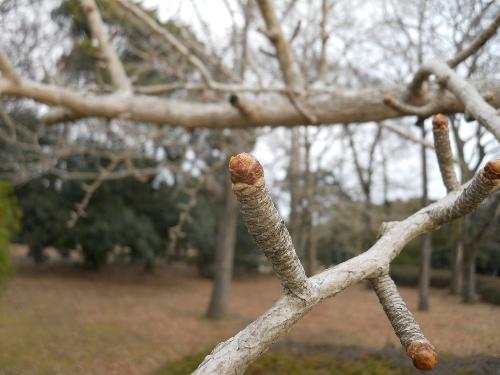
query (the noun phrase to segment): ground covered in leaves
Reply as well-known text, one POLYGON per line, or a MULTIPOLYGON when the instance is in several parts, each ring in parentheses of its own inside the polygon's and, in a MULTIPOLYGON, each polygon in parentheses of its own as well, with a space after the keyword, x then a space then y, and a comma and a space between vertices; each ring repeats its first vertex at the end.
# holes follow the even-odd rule
MULTIPOLYGON (((225 320, 211 321, 203 318, 211 287, 210 281, 198 278, 193 270, 180 266, 159 268, 155 275, 147 275, 134 268, 112 268, 95 273, 68 267, 45 267, 40 268, 22 267, 0 294, 0 374, 86 374, 105 375, 181 374, 198 363, 206 351, 219 341, 232 335, 267 309, 280 294, 280 287, 274 277, 246 277, 235 281, 232 290, 231 313, 225 320)), ((297 324, 282 342, 249 370, 249 374, 403 374, 412 371, 374 294, 363 285, 358 285, 323 303, 297 324)), ((438 349, 443 360, 438 373, 493 373, 500 367, 500 307, 487 304, 463 305, 444 290, 431 290, 431 312, 415 314, 425 333, 438 349)), ((415 289, 401 288, 411 310, 415 310, 417 296, 415 289)))

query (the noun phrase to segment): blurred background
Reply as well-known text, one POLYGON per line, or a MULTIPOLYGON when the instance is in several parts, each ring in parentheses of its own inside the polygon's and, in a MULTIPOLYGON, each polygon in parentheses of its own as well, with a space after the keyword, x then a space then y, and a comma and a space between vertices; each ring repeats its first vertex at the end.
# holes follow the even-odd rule
MULTIPOLYGON (((228 157, 240 152, 252 152, 264 165, 266 184, 287 224, 305 271, 310 275, 362 253, 375 242, 381 222, 403 219, 422 207, 446 195, 432 144, 432 122, 410 116, 373 122, 287 127, 258 127, 215 129, 178 127, 175 123, 151 124, 120 116, 105 118, 60 115, 31 94, 2 95, 0 111, 0 374, 186 374, 194 370, 213 346, 231 336, 264 312, 281 295, 281 288, 265 257, 257 250, 241 218, 227 176, 228 157)), ((265 34, 265 24, 254 0, 198 0, 126 2, 140 11, 140 17, 117 0, 98 0, 98 7, 111 47, 116 51, 136 94, 206 104, 230 101, 237 89, 239 99, 283 95, 283 82, 275 50, 265 34), (206 74, 222 84, 205 86, 206 74)), ((309 90, 330 93, 376 88, 382 98, 384 87, 407 84, 424 61, 450 58, 465 47, 500 13, 499 2, 478 0, 361 1, 357 0, 274 1, 275 10, 309 90)), ((498 374, 500 366, 500 196, 498 191, 472 214, 410 243, 391 265, 391 273, 409 307, 441 355, 441 363, 433 373, 498 374)), ((414 374, 373 291, 361 283, 316 307, 247 371, 252 374, 414 374)), ((107 57, 93 35, 80 1, 75 0, 0 0, 0 46, 21 78, 90 94, 112 94, 114 81, 107 69, 107 57)), ((450 115, 450 136, 459 179, 465 183, 490 159, 500 156, 499 143, 489 132, 460 113, 450 115)), ((474 81, 500 79, 500 40, 497 35, 456 69, 460 75, 474 81)))

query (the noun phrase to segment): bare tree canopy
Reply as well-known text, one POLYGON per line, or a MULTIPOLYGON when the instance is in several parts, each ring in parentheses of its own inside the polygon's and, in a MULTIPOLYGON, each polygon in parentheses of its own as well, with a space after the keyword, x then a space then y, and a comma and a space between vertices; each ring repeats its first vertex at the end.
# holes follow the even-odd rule
MULTIPOLYGON (((211 33, 210 17, 199 17, 198 26, 205 35, 199 35, 180 20, 160 21, 157 14, 130 0, 70 0, 78 11, 71 14, 81 35, 71 45, 92 50, 92 65, 70 74, 70 67, 78 58, 78 47, 64 52, 48 67, 31 55, 28 68, 17 62, 22 61, 13 41, 0 48, 0 92, 8 110, 1 106, 0 141, 16 150, 4 158, 11 167, 6 175, 20 184, 35 175, 51 172, 69 178, 91 179, 95 182, 81 185, 85 194, 68 225, 72 226, 83 215, 92 195, 104 181, 126 175, 140 179, 159 174, 159 166, 183 172, 182 163, 196 148, 201 167, 193 160, 183 178, 198 178, 176 226, 170 231, 175 245, 195 203, 196 188, 206 185, 231 154, 240 153, 229 160, 231 186, 251 237, 268 260, 284 291, 274 305, 240 332, 215 347, 194 374, 240 374, 318 303, 365 279, 370 282, 401 344, 417 369, 430 371, 438 362, 437 349, 427 339, 404 302, 388 272, 391 263, 411 240, 471 213, 500 188, 500 160, 496 155, 500 138, 500 78, 498 74, 498 40, 494 39, 500 24, 500 14, 494 2, 456 2, 462 6, 447 8, 446 1, 395 2, 380 0, 367 4, 327 1, 224 1, 232 20, 226 42, 211 33), (300 134, 299 126, 343 125, 339 134, 353 158, 354 170, 349 173, 359 182, 364 204, 363 238, 355 257, 316 274, 313 254, 307 274, 298 255, 300 239, 286 225, 266 187, 263 167, 253 155, 239 152, 254 146, 258 137, 252 128, 294 127, 292 149, 303 141, 308 174, 302 201, 307 203, 308 226, 313 226, 314 182, 309 170, 313 141, 308 127, 300 134), (425 165, 426 148, 435 152, 447 195, 402 220, 384 224, 375 243, 371 217, 373 180, 384 166, 376 165, 376 153, 386 160, 383 138, 388 131, 421 145, 425 165), (461 183, 455 170, 463 155, 453 155, 449 126, 455 114, 464 114, 466 121, 477 123, 478 162, 461 183), (67 172, 57 162, 75 154, 87 154, 106 159, 96 172, 67 172), (34 106, 32 123, 41 124, 36 131, 14 120, 10 109, 25 101, 34 106), (365 139, 368 163, 364 163, 355 132, 361 123, 373 123, 376 130, 365 139), (420 137, 387 120, 416 118, 423 131, 420 137), (193 136, 194 129, 221 129, 215 152, 209 136, 193 136), (463 27, 444 23, 457 21, 450 16, 431 16, 447 9, 457 16, 468 9, 463 27), (181 149, 173 162, 155 152, 167 144, 181 149), (362 10, 380 13, 373 21, 348 15, 362 10), (425 119, 432 118, 434 143, 425 140, 425 119), (48 147, 39 141, 54 128, 58 136, 48 147), (96 125, 85 129, 86 144, 75 141, 80 125, 96 125), (146 167, 133 164, 136 159, 152 161, 146 167), (113 131, 120 134, 115 143, 107 138, 113 131), (357 31, 357 27, 366 20, 367 26, 357 31), (484 139, 493 145, 487 152, 484 139)), ((232 197, 226 197, 225 212, 229 228, 219 229, 220 243, 227 242, 217 262, 226 273, 217 277, 222 288, 230 282, 236 222, 236 204, 232 197)), ((298 165, 301 155, 290 155, 290 174, 298 165)), ((307 247, 314 255, 314 238, 309 230, 307 247)), ((16 15, 7 0, 3 13, 16 15)), ((219 180, 218 192, 231 190, 219 180)), ((41 30, 16 30, 35 34, 41 30)))

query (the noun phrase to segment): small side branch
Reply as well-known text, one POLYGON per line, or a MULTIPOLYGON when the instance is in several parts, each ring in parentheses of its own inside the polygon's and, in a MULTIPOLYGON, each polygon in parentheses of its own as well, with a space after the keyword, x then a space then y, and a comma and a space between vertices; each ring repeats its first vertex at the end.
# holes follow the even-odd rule
POLYGON ((231 158, 229 165, 233 190, 240 204, 240 209, 245 220, 249 231, 260 249, 264 253, 271 263, 275 272, 285 288, 290 292, 300 298, 306 300, 311 295, 311 286, 293 246, 291 237, 284 222, 273 203, 270 194, 266 191, 262 165, 252 155, 243 153, 231 158))
POLYGON ((451 69, 446 63, 439 61, 434 61, 424 65, 417 73, 411 87, 411 91, 416 92, 420 91, 420 86, 430 75, 434 74, 442 85, 452 92, 465 106, 465 113, 473 116, 479 123, 490 131, 500 142, 500 118, 493 107, 488 104, 473 86, 451 69))
POLYGON ((128 93, 132 93, 132 86, 130 81, 128 78, 122 63, 119 57, 110 44, 106 30, 97 6, 94 0, 80 0, 80 3, 86 15, 89 27, 91 29, 93 36, 99 41, 99 47, 106 59, 109 72, 114 86, 120 91, 128 93))
POLYGON ((191 53, 189 49, 183 44, 171 33, 165 28, 160 26, 155 20, 137 6, 127 0, 114 0, 117 4, 130 14, 147 26, 151 30, 158 35, 175 49, 195 67, 200 73, 207 86, 210 87, 212 83, 212 79, 210 74, 203 62, 198 57, 191 53))
POLYGON ((433 126, 434 144, 438 161, 439 167, 443 181, 448 193, 459 188, 460 185, 455 172, 454 167, 453 154, 452 154, 449 136, 448 119, 445 115, 437 114, 432 121, 433 126))
POLYGON ((0 49, 0 73, 7 79, 15 83, 20 83, 21 80, 20 77, 16 71, 7 55, 6 56, 5 52, 0 49))
POLYGON ((430 215, 438 225, 441 225, 463 216, 471 212, 480 205, 483 200, 500 184, 500 159, 496 159, 488 162, 483 169, 478 172, 464 190, 460 194, 453 204, 444 209, 436 209, 430 211, 430 215))
POLYGON ((417 369, 425 371, 433 369, 437 365, 438 357, 434 347, 427 339, 422 332, 420 327, 407 307, 404 301, 400 295, 394 282, 389 275, 386 273, 376 278, 370 279, 371 284, 395 332, 408 355, 412 360, 414 365, 417 369))
POLYGON ((448 60, 447 63, 451 68, 453 68, 475 53, 490 39, 495 35, 497 31, 500 26, 500 13, 498 13, 491 24, 487 27, 478 35, 474 39, 469 46, 461 51, 451 59, 448 60))

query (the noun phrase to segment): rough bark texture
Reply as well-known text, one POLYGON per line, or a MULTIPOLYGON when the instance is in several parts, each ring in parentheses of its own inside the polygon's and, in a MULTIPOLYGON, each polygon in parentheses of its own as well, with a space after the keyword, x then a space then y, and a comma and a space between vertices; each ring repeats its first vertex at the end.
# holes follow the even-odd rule
POLYGON ((228 175, 225 191, 223 215, 219 218, 215 266, 215 274, 212 292, 207 314, 208 317, 216 319, 225 315, 228 309, 231 283, 233 272, 233 263, 236 239, 237 219, 238 212, 236 199, 231 192, 231 188, 228 175))
POLYGON ((280 216, 265 186, 262 167, 251 155, 241 154, 232 158, 229 166, 232 178, 234 192, 240 204, 240 210, 246 222, 249 231, 260 250, 264 253, 271 263, 275 272, 287 290, 298 297, 306 299, 310 291, 310 286, 301 263, 296 253, 290 236, 283 219, 280 216))
MULTIPOLYGON (((421 238, 420 270, 419 271, 419 294, 418 309, 424 311, 429 309, 429 291, 431 272, 432 243, 431 241, 432 237, 431 233, 424 233, 421 238)), ((427 156, 426 147, 422 144, 421 149, 422 179, 422 207, 428 206, 428 183, 427 160, 427 156)), ((426 135, 425 125, 423 119, 420 121, 422 139, 425 139, 426 135)))
POLYGON ((407 307, 399 293, 395 284, 387 273, 381 276, 370 280, 373 287, 396 334, 400 340, 407 353, 412 360, 415 367, 421 370, 431 370, 437 363, 437 354, 434 348, 423 334, 420 327, 407 307))
POLYGON ((434 145, 436 150, 436 154, 442 178, 448 192, 456 189, 460 186, 454 168, 454 162, 450 144, 448 122, 448 118, 443 115, 439 114, 434 117, 433 122, 434 145))
MULTIPOLYGON (((484 199, 487 186, 490 194, 500 181, 500 163, 490 162, 470 183, 449 194, 444 198, 415 213, 406 219, 399 222, 392 223, 373 246, 362 254, 307 279, 303 276, 303 270, 296 273, 291 273, 293 285, 301 279, 309 292, 300 298, 291 293, 286 293, 266 312, 233 337, 215 347, 193 374, 242 374, 250 363, 254 361, 320 301, 333 296, 350 286, 364 279, 373 279, 387 272, 390 263, 401 251, 406 244, 419 235, 438 228, 446 222, 454 219, 457 213, 465 214, 468 209, 480 204, 482 200, 472 196, 475 191, 484 199), (481 185, 485 189, 477 189, 481 185)), ((263 172, 257 160, 246 154, 234 160, 235 165, 231 164, 235 194, 244 194, 242 206, 248 204, 247 213, 253 218, 255 212, 261 210, 249 201, 249 196, 255 193, 255 198, 261 200, 260 204, 267 208, 261 214, 269 215, 274 208, 267 198, 262 197, 264 189, 263 172)), ((431 352, 426 343, 417 342, 406 349, 413 359, 417 353, 431 352)), ((261 221, 251 219, 249 224, 266 231, 261 221)), ((268 225, 269 232, 274 232, 276 225, 268 225)), ((283 255, 288 261, 294 254, 283 255)), ((285 273, 278 270, 281 280, 285 273)), ((280 221, 279 216, 272 214, 275 220, 280 221)), ((292 241, 284 241, 286 247, 292 241)), ((272 256, 271 263, 277 259, 272 256)), ((271 257, 273 252, 266 251, 271 257)), ((427 354, 425 358, 433 359, 427 354)), ((284 284, 289 284, 285 279, 284 284)))
MULTIPOLYGON (((54 106, 63 106, 72 111, 80 117, 93 117, 120 118, 157 124, 165 124, 190 128, 239 128, 265 126, 296 126, 306 123, 304 116, 299 113, 288 98, 262 95, 248 101, 247 106, 255 116, 250 120, 228 102, 206 103, 194 102, 143 95, 133 95, 121 98, 111 94, 98 95, 59 86, 35 82, 23 78, 20 84, 0 77, 0 90, 4 95, 29 98, 42 103, 54 106)), ((385 105, 381 99, 386 92, 395 97, 405 96, 406 88, 400 85, 384 88, 371 88, 356 90, 338 90, 333 93, 309 94, 308 99, 309 105, 314 108, 318 124, 347 123, 356 122, 381 121, 385 119, 401 117, 401 113, 385 105)), ((500 107, 500 80, 476 81, 475 86, 481 95, 492 98, 492 105, 500 107)), ((440 95, 435 112, 451 113, 464 112, 464 105, 452 94, 440 95)), ((45 123, 51 123, 49 116, 45 123)))

